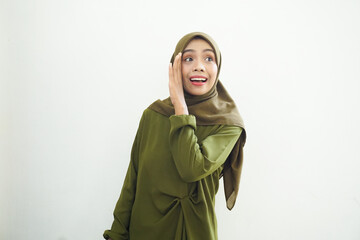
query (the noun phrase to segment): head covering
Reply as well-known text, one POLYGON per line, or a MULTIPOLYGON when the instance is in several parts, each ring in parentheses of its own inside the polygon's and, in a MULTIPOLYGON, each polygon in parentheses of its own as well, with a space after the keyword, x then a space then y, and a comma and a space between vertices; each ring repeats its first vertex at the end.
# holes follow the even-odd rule
MULTIPOLYGON (((221 66, 221 53, 215 41, 207 34, 200 32, 193 32, 186 35, 180 39, 171 58, 171 63, 173 63, 176 55, 184 50, 190 41, 196 37, 200 37, 209 43, 214 50, 217 64, 218 70, 215 82, 211 89, 206 93, 202 95, 192 95, 184 91, 184 95, 189 113, 195 116, 196 118, 197 125, 232 125, 240 127, 243 129, 242 133, 225 163, 220 178, 223 176, 224 186, 227 208, 231 210, 235 203, 239 187, 241 172, 243 161, 243 147, 246 141, 246 135, 245 128, 242 117, 241 117, 233 100, 227 92, 223 85, 218 78, 221 66)), ((148 107, 153 110, 169 117, 175 113, 170 97, 163 100, 157 100, 148 107)))

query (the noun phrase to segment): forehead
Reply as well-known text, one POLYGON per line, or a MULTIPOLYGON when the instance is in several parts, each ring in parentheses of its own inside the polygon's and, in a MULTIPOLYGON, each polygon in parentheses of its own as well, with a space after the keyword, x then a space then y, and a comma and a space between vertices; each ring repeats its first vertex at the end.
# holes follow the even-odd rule
POLYGON ((192 49, 196 51, 197 50, 201 51, 205 49, 213 49, 210 44, 206 41, 202 39, 195 39, 191 40, 185 48, 184 50, 188 49, 192 49))

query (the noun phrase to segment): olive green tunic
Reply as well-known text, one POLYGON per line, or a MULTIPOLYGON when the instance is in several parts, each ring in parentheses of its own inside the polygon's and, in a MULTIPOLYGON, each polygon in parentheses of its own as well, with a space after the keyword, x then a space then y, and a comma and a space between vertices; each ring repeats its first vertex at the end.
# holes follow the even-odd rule
POLYGON ((163 115, 150 109, 146 109, 143 113, 132 148, 130 161, 119 199, 114 210, 114 219, 111 229, 104 232, 103 237, 115 240, 174 240, 217 240, 217 224, 214 206, 216 193, 219 185, 219 176, 223 168, 224 163, 240 135, 243 128, 226 125, 197 126, 195 115, 173 115, 169 117, 163 115))

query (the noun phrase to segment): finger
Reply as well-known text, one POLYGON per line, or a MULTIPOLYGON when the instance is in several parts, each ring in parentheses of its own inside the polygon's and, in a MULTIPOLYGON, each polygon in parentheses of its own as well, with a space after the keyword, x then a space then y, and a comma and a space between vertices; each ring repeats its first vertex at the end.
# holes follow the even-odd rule
POLYGON ((170 85, 172 81, 173 83, 173 69, 171 61, 169 64, 169 85, 170 85))
POLYGON ((174 59, 173 64, 173 68, 175 69, 178 59, 178 56, 180 55, 177 54, 174 59))
POLYGON ((179 55, 179 59, 177 69, 178 67, 178 76, 180 83, 182 79, 181 78, 181 68, 182 58, 182 54, 180 51, 179 55))
POLYGON ((170 62, 168 67, 169 73, 169 78, 172 77, 172 69, 173 71, 172 63, 170 62))
POLYGON ((174 71, 173 75, 174 73, 174 78, 177 83, 178 83, 180 79, 179 78, 180 68, 179 70, 180 56, 180 52, 176 57, 174 63, 174 71))
POLYGON ((178 58, 178 55, 176 55, 174 59, 174 61, 172 67, 173 78, 176 82, 175 76, 176 78, 176 66, 178 58))

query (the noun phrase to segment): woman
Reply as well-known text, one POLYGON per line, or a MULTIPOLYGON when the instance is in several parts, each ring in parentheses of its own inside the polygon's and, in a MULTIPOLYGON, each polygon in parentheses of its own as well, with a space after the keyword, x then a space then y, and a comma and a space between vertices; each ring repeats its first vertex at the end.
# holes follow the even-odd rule
POLYGON ((186 35, 178 42, 169 67, 169 87, 170 97, 164 100, 157 100, 143 112, 135 139, 132 147, 131 158, 120 196, 114 211, 114 219, 111 230, 106 230, 103 235, 105 239, 120 240, 126 239, 137 240, 174 240, 182 240, 186 239, 197 240, 217 240, 217 223, 214 209, 215 197, 219 184, 219 178, 223 176, 225 195, 227 202, 227 207, 231 210, 234 205, 238 190, 242 164, 243 154, 242 150, 246 139, 246 135, 243 122, 234 102, 224 88, 218 78, 221 65, 221 54, 216 44, 211 37, 204 33, 194 32, 186 35))

